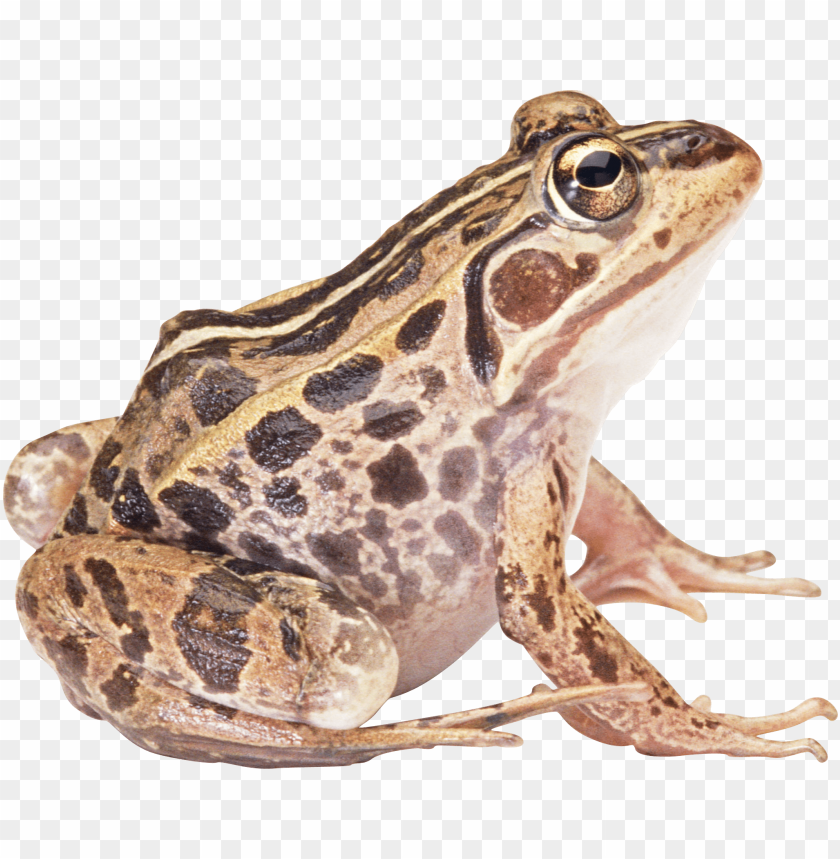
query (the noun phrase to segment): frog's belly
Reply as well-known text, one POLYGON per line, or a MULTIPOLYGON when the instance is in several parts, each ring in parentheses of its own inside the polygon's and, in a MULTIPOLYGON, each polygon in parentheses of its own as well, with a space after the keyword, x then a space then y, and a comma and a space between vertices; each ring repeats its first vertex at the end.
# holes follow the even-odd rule
POLYGON ((447 594, 415 606, 410 619, 386 622, 397 649, 400 661, 398 679, 392 697, 414 689, 436 676, 456 661, 486 633, 498 620, 494 582, 494 567, 488 566, 479 570, 474 569, 459 582, 459 586, 447 594))

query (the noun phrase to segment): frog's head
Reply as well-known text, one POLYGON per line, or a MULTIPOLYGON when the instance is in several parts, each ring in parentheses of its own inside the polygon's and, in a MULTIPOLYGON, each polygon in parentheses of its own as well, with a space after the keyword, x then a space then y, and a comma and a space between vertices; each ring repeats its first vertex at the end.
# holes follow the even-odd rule
POLYGON ((486 379, 498 404, 521 404, 556 385, 581 377, 600 382, 607 409, 635 382, 641 380, 682 331, 711 266, 736 227, 762 180, 761 161, 750 146, 722 128, 690 120, 621 127, 596 100, 569 92, 539 97, 521 106, 514 119, 509 157, 531 157, 530 180, 515 213, 487 251, 480 275, 481 325, 471 358, 480 378, 482 347, 488 356, 486 379))

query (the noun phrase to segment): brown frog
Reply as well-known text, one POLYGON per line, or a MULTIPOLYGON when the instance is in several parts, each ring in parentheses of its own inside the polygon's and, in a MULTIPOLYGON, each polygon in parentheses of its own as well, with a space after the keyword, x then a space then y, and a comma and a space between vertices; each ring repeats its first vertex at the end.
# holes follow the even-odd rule
POLYGON ((761 183, 761 161, 748 145, 723 129, 691 120, 622 127, 592 98, 568 92, 534 98, 516 112, 508 153, 413 210, 343 270, 234 311, 184 311, 162 327, 158 345, 123 416, 60 430, 23 448, 6 478, 5 507, 16 531, 38 549, 21 572, 17 593, 20 618, 35 650, 57 671, 68 699, 84 713, 108 721, 136 744, 162 755, 263 767, 354 763, 394 749, 441 745, 517 745, 520 738, 491 729, 527 716, 556 710, 579 732, 609 744, 634 745, 642 754, 826 755, 816 741, 773 742, 757 735, 837 712, 824 699, 812 699, 787 713, 755 719, 715 713, 704 695, 691 705, 601 615, 594 605, 630 599, 676 608, 701 621, 706 613, 689 592, 720 591, 817 596, 820 590, 806 580, 753 578, 745 574, 774 563, 768 551, 718 559, 687 546, 657 523, 635 496, 589 454, 604 420, 630 385, 642 379, 682 331, 707 274, 761 183), (527 650, 558 689, 540 686, 522 699, 477 710, 381 727, 359 728, 388 699, 428 681, 457 659, 496 622, 527 650), (583 569, 569 577, 563 549, 573 533, 589 548, 583 569))

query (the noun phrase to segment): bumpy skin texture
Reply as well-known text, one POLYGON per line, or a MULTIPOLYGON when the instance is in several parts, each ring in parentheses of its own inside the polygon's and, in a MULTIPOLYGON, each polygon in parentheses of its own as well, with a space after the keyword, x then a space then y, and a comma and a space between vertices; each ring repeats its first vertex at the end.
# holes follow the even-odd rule
POLYGON ((632 493, 589 456, 600 425, 629 386, 643 377, 682 330, 707 273, 761 182, 761 162, 747 144, 722 129, 692 121, 620 127, 599 103, 578 93, 557 93, 526 102, 514 117, 509 151, 412 211, 342 271, 231 312, 188 311, 165 323, 148 367, 121 418, 62 430, 25 448, 11 466, 4 498, 10 522, 38 550, 21 572, 17 595, 20 618, 36 651, 57 670, 68 699, 85 714, 107 720, 138 745, 164 755, 253 766, 344 765, 397 749, 438 745, 516 745, 517 738, 491 729, 553 709, 585 735, 652 754, 787 755, 802 751, 826 758, 814 740, 779 744, 754 736, 817 716, 837 717, 830 703, 814 698, 787 714, 753 720, 713 713, 705 696, 689 706, 593 605, 628 598, 672 607, 703 620, 694 590, 818 595, 818 588, 801 580, 768 580, 744 575, 773 562, 768 552, 720 560, 691 549, 657 524, 632 493), (480 710, 378 728, 357 728, 389 698, 435 677, 499 621, 559 687, 480 710), (565 573, 564 548, 571 532, 588 544, 587 564, 572 580, 565 573))

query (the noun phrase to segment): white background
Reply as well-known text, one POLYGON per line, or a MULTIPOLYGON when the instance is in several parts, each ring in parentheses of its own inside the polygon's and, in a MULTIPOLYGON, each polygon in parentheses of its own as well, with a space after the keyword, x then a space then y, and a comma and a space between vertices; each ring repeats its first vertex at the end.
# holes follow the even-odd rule
MULTIPOLYGON (((838 583, 837 298, 829 299, 829 266, 837 275, 838 140, 838 27, 824 2, 587 2, 225 3, 6 3, 0 4, 0 462, 3 471, 22 444, 66 424, 120 413, 154 345, 159 324, 182 309, 237 306, 293 284, 338 270, 413 206, 504 151, 512 114, 524 100, 557 89, 579 89, 597 98, 622 122, 693 118, 719 123, 749 141, 765 160, 766 181, 745 222, 712 272, 682 340, 612 414, 596 451, 672 531, 711 553, 732 554, 767 547, 780 559, 770 574, 807 577, 824 588, 821 600, 735 595, 702 597, 711 617, 705 626, 653 606, 606 606, 605 613, 689 699, 707 692, 715 709, 753 715, 785 709, 814 694, 838 701, 838 583)), ((403 857, 825 857, 840 855, 840 730, 820 719, 778 737, 813 736, 826 746, 831 760, 652 759, 583 738, 554 715, 516 725, 526 740, 521 750, 414 750, 346 769, 256 771, 153 757, 71 707, 21 634, 13 606, 14 578, 31 551, 0 521, 0 627, 2 631, 2 778, 0 816, 4 856, 403 857)), ((383 722, 518 698, 543 678, 523 650, 496 630, 440 678, 382 708, 383 722)))

